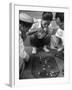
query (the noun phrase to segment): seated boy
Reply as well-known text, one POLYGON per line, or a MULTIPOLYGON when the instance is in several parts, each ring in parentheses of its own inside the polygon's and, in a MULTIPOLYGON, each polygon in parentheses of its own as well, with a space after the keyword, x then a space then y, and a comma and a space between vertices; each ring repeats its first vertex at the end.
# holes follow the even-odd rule
POLYGON ((56 18, 56 22, 58 26, 57 30, 56 31, 55 35, 52 35, 51 37, 51 41, 56 49, 58 50, 56 51, 61 51, 64 47, 64 13, 56 13, 55 18, 56 18))

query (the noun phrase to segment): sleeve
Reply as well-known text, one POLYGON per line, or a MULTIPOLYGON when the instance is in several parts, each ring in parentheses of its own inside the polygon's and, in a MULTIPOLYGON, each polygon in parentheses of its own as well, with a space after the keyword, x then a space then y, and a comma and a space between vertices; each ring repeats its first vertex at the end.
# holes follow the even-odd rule
POLYGON ((59 38, 61 38, 63 46, 64 44, 64 30, 60 29, 58 29, 56 33, 56 36, 59 38))
POLYGON ((63 38, 63 30, 59 29, 58 29, 56 33, 56 36, 60 38, 63 38))
POLYGON ((36 19, 36 21, 35 22, 29 30, 29 32, 32 31, 36 30, 41 27, 41 19, 36 19))

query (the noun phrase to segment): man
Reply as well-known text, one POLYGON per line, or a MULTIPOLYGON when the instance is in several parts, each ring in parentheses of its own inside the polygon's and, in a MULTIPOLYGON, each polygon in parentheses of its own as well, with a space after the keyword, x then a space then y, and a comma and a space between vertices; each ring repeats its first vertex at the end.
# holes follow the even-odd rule
POLYGON ((33 23, 33 18, 26 14, 21 12, 20 14, 19 12, 19 71, 20 77, 19 78, 23 77, 22 76, 22 73, 25 67, 25 61, 26 63, 29 59, 29 55, 25 50, 24 42, 26 38, 26 34, 31 27, 33 23))
POLYGON ((38 26, 39 24, 39 28, 37 25, 36 31, 37 29, 37 33, 33 35, 32 36, 31 40, 31 44, 34 48, 33 49, 33 53, 37 54, 36 53, 36 49, 39 48, 44 48, 42 49, 46 52, 49 52, 49 50, 46 46, 50 44, 50 40, 48 26, 50 25, 50 21, 51 22, 53 17, 52 12, 43 12, 42 15, 42 19, 40 20, 39 18, 38 26))

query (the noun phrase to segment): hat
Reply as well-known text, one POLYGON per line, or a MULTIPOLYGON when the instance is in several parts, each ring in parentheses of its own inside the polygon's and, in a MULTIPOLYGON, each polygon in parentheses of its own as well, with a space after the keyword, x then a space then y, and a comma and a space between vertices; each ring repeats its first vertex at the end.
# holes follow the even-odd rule
POLYGON ((20 13, 19 18, 19 20, 30 23, 33 23, 34 21, 32 17, 25 13, 20 13))

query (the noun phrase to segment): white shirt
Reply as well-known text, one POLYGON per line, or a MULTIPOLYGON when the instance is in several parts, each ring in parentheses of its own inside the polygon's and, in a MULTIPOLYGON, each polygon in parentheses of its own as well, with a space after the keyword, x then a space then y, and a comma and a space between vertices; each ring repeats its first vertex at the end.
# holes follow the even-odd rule
POLYGON ((56 49, 54 48, 58 46, 58 41, 57 37, 60 38, 61 38, 62 42, 61 48, 62 47, 64 46, 64 30, 63 30, 59 28, 57 29, 55 34, 51 36, 51 48, 56 49))
POLYGON ((34 23, 35 22, 29 30, 29 32, 33 30, 33 31, 36 30, 41 27, 41 19, 34 19, 34 23))

